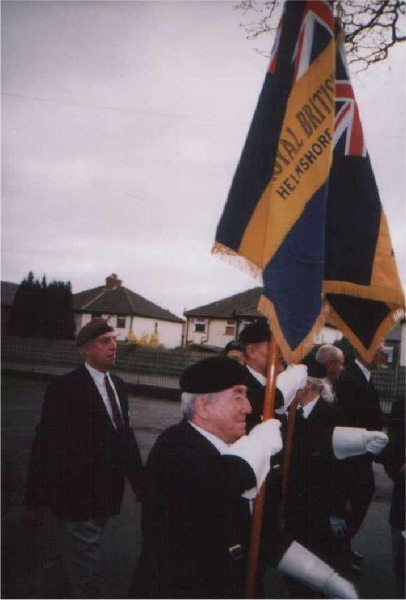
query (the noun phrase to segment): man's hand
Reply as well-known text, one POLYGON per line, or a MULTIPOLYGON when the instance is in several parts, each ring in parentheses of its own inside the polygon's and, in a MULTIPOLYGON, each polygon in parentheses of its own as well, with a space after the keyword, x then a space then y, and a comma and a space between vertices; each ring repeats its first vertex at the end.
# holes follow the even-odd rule
POLYGON ((337 516, 331 515, 330 517, 329 515, 330 526, 334 536, 337 537, 345 537, 346 533, 346 523, 345 519, 337 516))
POLYGON ((388 436, 384 433, 379 431, 366 431, 363 435, 363 441, 366 451, 372 453, 376 455, 380 453, 386 446, 389 440, 388 436))
POLYGON ((24 507, 23 520, 26 525, 32 527, 42 526, 44 522, 44 507, 24 507))
POLYGON ((250 432, 248 437, 255 443, 260 443, 263 447, 269 451, 271 456, 281 451, 283 446, 282 436, 280 431, 281 427, 280 420, 272 418, 267 420, 256 426, 250 432))

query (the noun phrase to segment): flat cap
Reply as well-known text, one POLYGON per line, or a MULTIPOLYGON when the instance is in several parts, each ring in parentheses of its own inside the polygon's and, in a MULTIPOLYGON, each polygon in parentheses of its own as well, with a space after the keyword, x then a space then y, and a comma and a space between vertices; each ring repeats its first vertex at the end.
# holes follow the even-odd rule
POLYGON ((246 370, 235 360, 225 357, 217 356, 204 359, 186 369, 180 378, 180 387, 182 391, 196 394, 213 393, 228 389, 236 385, 246 385, 246 370))
POLYGON ((313 357, 307 356, 300 362, 307 367, 308 373, 308 377, 321 378, 325 378, 327 375, 327 370, 325 366, 320 363, 313 357))
POLYGON ((240 341, 244 344, 258 343, 266 341, 270 341, 271 337, 271 331, 267 321, 264 317, 255 321, 246 326, 241 332, 239 336, 240 341))
POLYGON ((88 323, 82 327, 77 336, 76 343, 78 347, 83 346, 87 342, 105 333, 114 332, 114 328, 106 319, 100 318, 95 318, 88 323))
POLYGON ((224 351, 225 355, 226 353, 232 350, 237 350, 242 351, 242 346, 240 341, 238 340, 232 340, 225 346, 224 351))

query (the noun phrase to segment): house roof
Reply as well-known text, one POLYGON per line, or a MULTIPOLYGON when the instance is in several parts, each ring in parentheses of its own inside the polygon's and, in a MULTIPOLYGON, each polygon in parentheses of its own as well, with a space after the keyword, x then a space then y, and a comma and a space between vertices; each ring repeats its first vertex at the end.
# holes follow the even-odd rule
POLYGON ((20 284, 5 281, 1 281, 1 305, 4 307, 12 306, 14 299, 14 297, 20 285, 20 284))
MULTIPOLYGON (((263 317, 264 316, 257 308, 263 287, 257 287, 212 303, 195 308, 184 312, 185 317, 202 317, 226 319, 263 317)), ((336 329, 336 325, 326 320, 325 327, 336 329)))
POLYGON ((192 309, 184 312, 185 317, 203 317, 220 318, 253 317, 264 316, 257 309, 260 296, 262 292, 262 287, 256 287, 215 302, 192 309))
POLYGON ((73 307, 75 312, 87 312, 105 314, 114 314, 131 315, 162 320, 180 323, 183 323, 183 319, 179 318, 168 310, 164 309, 125 287, 121 285, 110 289, 105 286, 101 286, 73 294, 73 307))

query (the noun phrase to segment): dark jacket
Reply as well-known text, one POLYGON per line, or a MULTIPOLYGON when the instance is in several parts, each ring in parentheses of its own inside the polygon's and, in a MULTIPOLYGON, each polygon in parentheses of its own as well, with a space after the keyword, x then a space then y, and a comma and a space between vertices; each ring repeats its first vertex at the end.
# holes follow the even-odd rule
MULTIPOLYGON (((248 501, 240 497, 243 491, 255 486, 255 476, 249 464, 237 457, 222 456, 209 441, 184 420, 168 429, 159 437, 150 454, 146 466, 146 485, 142 501, 142 522, 143 548, 135 573, 130 596, 139 598, 243 598, 246 569, 246 555, 250 533, 251 518, 248 501), (242 549, 242 558, 233 561, 228 548, 240 544, 242 549)), ((274 540, 274 560, 279 560, 287 546, 274 540)))
POLYGON ((59 515, 72 520, 84 520, 100 516, 108 516, 119 512, 123 496, 125 475, 129 480, 135 492, 139 490, 142 467, 139 449, 132 430, 129 425, 128 404, 123 380, 111 374, 119 399, 124 422, 125 432, 123 439, 118 436, 105 407, 103 400, 89 372, 84 365, 76 370, 60 377, 49 385, 46 391, 40 422, 37 426, 28 467, 25 504, 31 507, 48 506, 59 515))
POLYGON ((384 465, 386 473, 391 477, 394 482, 390 514, 389 519, 390 525, 394 528, 401 530, 405 530, 405 471, 404 467, 405 463, 405 403, 403 399, 393 403, 388 430, 390 441, 385 458, 384 465))
POLYGON ((335 406, 319 398, 307 419, 296 417, 293 441, 286 501, 285 522, 287 528, 293 537, 319 554, 329 556, 331 541, 331 529, 329 523, 329 516, 338 514, 337 505, 341 507, 343 500, 343 479, 345 472, 342 467, 342 462, 335 459, 332 450, 328 451, 327 447, 320 448, 320 440, 323 436, 330 439, 332 431, 339 421, 339 413, 335 406))
MULTIPOLYGON (((354 362, 347 366, 337 382, 336 393, 338 406, 342 417, 341 425, 352 427, 364 428, 370 430, 381 430, 384 424, 383 412, 380 406, 378 395, 371 381, 367 380, 357 363, 354 362)), ((340 510, 340 515, 346 515, 347 525, 347 530, 349 537, 353 537, 358 530, 366 514, 369 505, 372 499, 375 488, 372 460, 382 462, 386 450, 378 456, 367 454, 346 459, 343 464, 347 470, 345 482, 346 490, 346 496, 349 500, 350 511, 346 511, 346 502, 344 502, 340 510)))
POLYGON ((338 380, 336 387, 336 393, 338 406, 342 414, 342 425, 347 426, 365 428, 369 430, 381 430, 384 424, 383 412, 380 406, 378 394, 371 381, 368 382, 365 376, 357 364, 354 362, 347 366, 338 380))
MULTIPOLYGON (((265 396, 265 388, 251 373, 247 367, 246 370, 246 374, 247 396, 250 402, 253 412, 246 416, 247 426, 247 430, 248 432, 257 424, 261 423, 265 396)), ((282 392, 276 387, 275 396, 275 410, 283 406, 284 401, 282 392)))

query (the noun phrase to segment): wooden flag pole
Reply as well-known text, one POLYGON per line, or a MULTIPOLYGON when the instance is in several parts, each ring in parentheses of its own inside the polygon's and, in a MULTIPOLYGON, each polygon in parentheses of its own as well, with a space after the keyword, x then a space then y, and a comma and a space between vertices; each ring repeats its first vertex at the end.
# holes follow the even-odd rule
POLYGON ((288 409, 289 416, 288 421, 286 440, 284 446, 284 450, 282 484, 281 518, 282 526, 283 526, 285 516, 286 496, 287 484, 289 476, 291 455, 296 414, 296 410, 298 401, 295 398, 291 403, 288 409))
MULTIPOLYGON (((261 535, 263 510, 265 495, 265 483, 264 481, 254 503, 254 506, 247 571, 246 588, 246 598, 254 598, 258 558, 261 535)), ((276 388, 277 366, 279 359, 279 350, 273 335, 268 346, 268 356, 266 378, 267 379, 263 412, 263 421, 270 419, 274 416, 275 392, 276 388)))

